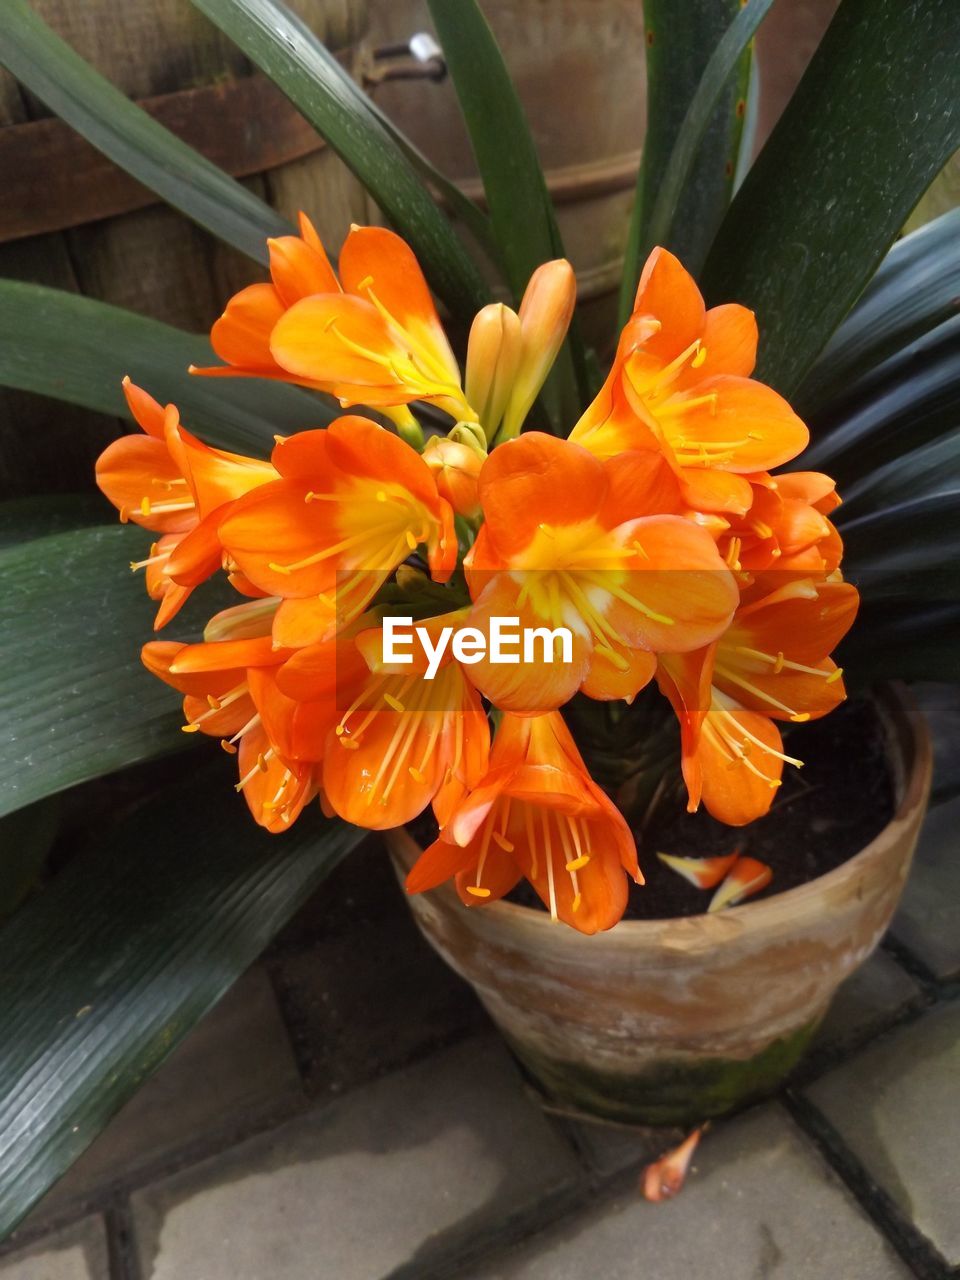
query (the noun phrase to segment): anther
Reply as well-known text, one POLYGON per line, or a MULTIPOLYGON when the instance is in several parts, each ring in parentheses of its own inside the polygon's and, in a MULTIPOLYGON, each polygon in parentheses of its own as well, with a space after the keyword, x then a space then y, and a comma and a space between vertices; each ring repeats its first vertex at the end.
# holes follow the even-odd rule
POLYGON ((515 848, 515 844, 500 833, 495 831, 493 834, 493 839, 501 849, 508 853, 514 852, 515 848))
POLYGON ((226 753, 232 755, 237 753, 238 748, 228 740, 224 738, 220 740, 220 746, 226 753))
POLYGON ((146 495, 141 499, 140 506, 140 512, 145 517, 149 516, 151 512, 151 505, 150 500, 146 495))
POLYGON ((790 716, 791 721, 795 723, 805 723, 811 719, 811 714, 807 712, 795 713, 790 716))
POLYGON ((189 723, 181 726, 181 732, 189 734, 195 733, 200 731, 200 725, 195 723, 189 723))
POLYGON ((421 770, 413 766, 409 766, 408 771, 411 777, 419 784, 425 783, 426 778, 421 770))
POLYGON ((416 550, 418 543, 414 534, 409 529, 406 530, 404 535, 407 545, 411 551, 416 550))
POLYGON ((396 697, 389 693, 384 693, 383 697, 388 706, 398 712, 405 712, 405 705, 396 697))
POLYGON ((266 773, 268 770, 268 763, 263 753, 259 753, 257 759, 257 766, 260 771, 266 773))
POLYGON ((783 651, 778 651, 773 668, 773 674, 780 674, 784 668, 785 662, 785 656, 783 651))
POLYGON ((212 694, 207 694, 207 701, 210 709, 217 710, 221 709, 222 705, 221 701, 212 694))
POLYGON ((467 892, 478 898, 484 899, 489 897, 491 892, 490 889, 478 886, 467 886, 467 892))
POLYGON ((590 862, 590 855, 583 854, 578 857, 566 863, 565 869, 571 873, 578 871, 590 862))
POLYGON ((290 575, 291 571, 288 567, 272 562, 268 562, 268 568, 272 571, 288 576, 290 575))
POLYGON ((841 679, 843 675, 843 667, 839 667, 827 677, 825 683, 829 685, 834 683, 841 679))
POLYGON ((691 360, 691 368, 697 369, 703 365, 707 357, 707 350, 702 344, 691 360))
POLYGON ((579 892, 573 897, 572 910, 575 914, 579 910, 582 900, 582 896, 579 892))

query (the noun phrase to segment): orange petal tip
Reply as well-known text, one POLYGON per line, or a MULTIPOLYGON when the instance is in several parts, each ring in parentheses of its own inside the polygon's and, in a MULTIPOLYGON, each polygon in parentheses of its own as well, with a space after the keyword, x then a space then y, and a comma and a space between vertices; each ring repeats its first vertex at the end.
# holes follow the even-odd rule
POLYGON ((773 877, 772 869, 767 865, 753 858, 740 857, 715 894, 708 908, 708 914, 736 905, 767 887, 773 877))
POLYGON ((657 857, 662 863, 699 889, 712 889, 721 882, 739 858, 739 850, 727 855, 699 858, 679 856, 658 852, 657 857))
POLYGON ((641 1191, 646 1200, 656 1203, 674 1197, 683 1187, 695 1152, 703 1131, 702 1127, 695 1130, 679 1145, 645 1168, 641 1177, 641 1191))

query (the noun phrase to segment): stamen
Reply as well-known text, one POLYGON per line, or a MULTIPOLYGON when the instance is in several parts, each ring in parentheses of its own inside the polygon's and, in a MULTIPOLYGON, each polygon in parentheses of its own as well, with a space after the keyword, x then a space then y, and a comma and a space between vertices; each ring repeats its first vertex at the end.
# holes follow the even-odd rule
POLYGON ((573 872, 580 870, 590 862, 590 855, 582 854, 580 856, 566 863, 566 871, 573 872))
POLYGON ((406 708, 401 701, 390 693, 384 693, 383 698, 387 705, 397 712, 404 712, 406 708))
POLYGON ((181 732, 189 734, 195 733, 200 731, 201 727, 199 723, 191 722, 181 726, 181 732))
POLYGON ((225 738, 220 740, 220 747, 227 753, 233 755, 237 753, 238 748, 226 739, 225 738))
POLYGON ((488 898, 491 893, 491 889, 478 886, 467 886, 467 892, 476 897, 483 899, 488 898))

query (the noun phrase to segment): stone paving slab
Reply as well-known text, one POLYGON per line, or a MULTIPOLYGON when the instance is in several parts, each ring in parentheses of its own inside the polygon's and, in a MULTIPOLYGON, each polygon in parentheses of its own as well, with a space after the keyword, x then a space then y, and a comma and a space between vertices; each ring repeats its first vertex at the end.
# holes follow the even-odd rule
POLYGON ((248 1132, 257 1119, 283 1115, 304 1101, 302 1087, 286 1031, 278 1011, 269 979, 259 966, 248 971, 162 1067, 121 1110, 111 1124, 33 1212, 32 1223, 86 1197, 101 1186, 116 1181, 148 1163, 152 1164, 221 1133, 248 1132))
POLYGON ((927 1012, 920 1020, 884 1038, 810 1087, 806 1095, 828 1118, 874 1180, 880 1184, 951 1265, 960 1265, 960 1003, 927 1012))
POLYGON ((723 1124, 705 1137, 684 1191, 673 1201, 650 1205, 633 1189, 570 1218, 508 1254, 469 1273, 476 1280, 630 1280, 827 1280, 906 1280, 911 1274, 778 1105, 770 1105, 723 1124))
POLYGON ((88 1218, 66 1230, 55 1234, 28 1248, 0 1257, 0 1280, 109 1280, 109 1266, 105 1230, 102 1218, 88 1218))
MULTIPOLYGON (((426 1052, 489 1025, 470 987, 442 962, 420 935, 396 884, 388 884, 393 908, 374 919, 358 917, 346 931, 317 935, 304 948, 270 956, 266 962, 287 1020, 304 1080, 311 1097, 321 1097, 354 1088, 407 1063, 426 1052)), ((380 876, 393 878, 389 865, 376 868, 380 876)))
POLYGON ((577 1186, 581 1173, 573 1154, 530 1100, 506 1051, 493 1037, 478 1037, 338 1100, 264 1138, 253 1139, 235 1151, 136 1193, 132 1202, 142 1280, 318 1280, 372 1280, 407 1264, 415 1275, 428 1275, 431 1262, 475 1235, 495 1230, 541 1201, 577 1186))
POLYGON ((923 997, 919 986, 887 952, 879 950, 840 987, 812 1045, 813 1051, 838 1050, 857 1044, 879 1032, 901 1013, 923 997))
POLYGON ((937 978, 946 979, 960 976, 960 929, 958 925, 956 905, 960 898, 960 798, 930 808, 925 822, 902 902, 890 931, 896 940, 921 960, 937 978))

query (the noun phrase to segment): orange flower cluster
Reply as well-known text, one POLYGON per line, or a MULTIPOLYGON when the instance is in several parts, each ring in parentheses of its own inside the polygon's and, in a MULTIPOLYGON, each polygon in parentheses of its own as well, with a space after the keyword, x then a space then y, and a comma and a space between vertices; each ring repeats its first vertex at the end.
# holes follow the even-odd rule
POLYGON ((211 618, 200 644, 153 641, 142 650, 145 666, 184 695, 185 732, 210 734, 239 759, 239 785, 256 820, 270 831, 284 831, 312 798, 353 824, 382 829, 406 823, 432 804, 441 834, 409 874, 411 893, 452 878, 468 907, 496 900, 525 877, 555 917, 589 934, 612 926, 624 914, 629 880, 642 883, 633 835, 620 812, 590 776, 558 709, 575 694, 629 701, 654 680, 677 711, 689 802, 736 826, 767 812, 786 762, 778 725, 824 715, 844 697, 841 673, 828 655, 853 621, 858 595, 839 575, 841 544, 828 515, 838 501, 829 477, 812 473, 769 474, 803 450, 808 432, 781 396, 751 378, 758 334, 752 313, 734 304, 707 310, 693 281, 672 254, 658 248, 648 261, 608 379, 567 440, 521 429, 565 337, 576 295, 570 264, 550 262, 535 272, 518 312, 494 303, 475 318, 462 378, 417 261, 402 240, 382 228, 354 228, 341 250, 337 276, 306 218, 300 234, 270 242, 271 281, 236 294, 210 336, 223 365, 195 373, 284 379, 384 413, 397 432, 355 413, 277 441, 269 463, 209 448, 181 427, 178 414, 126 381, 127 401, 144 434, 114 442, 98 461, 97 482, 122 516, 157 535, 143 566, 161 629, 200 583, 222 569, 243 601, 211 618), (497 662, 485 651, 462 660, 448 647, 431 673, 420 659, 400 664, 384 644, 384 618, 411 617, 433 641, 454 627, 488 635, 495 618, 515 618, 534 634, 569 630, 570 660, 497 662), (454 420, 448 434, 426 441, 409 405, 427 401, 454 420))

